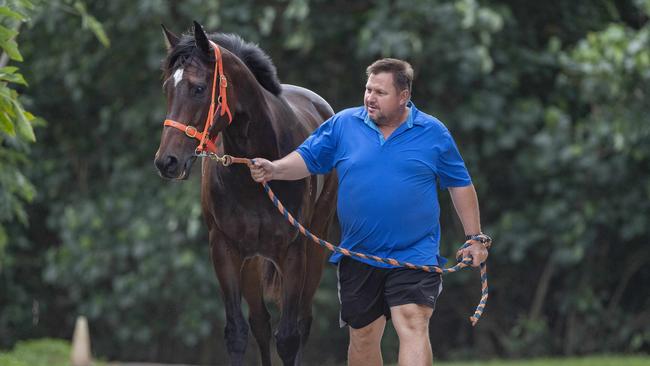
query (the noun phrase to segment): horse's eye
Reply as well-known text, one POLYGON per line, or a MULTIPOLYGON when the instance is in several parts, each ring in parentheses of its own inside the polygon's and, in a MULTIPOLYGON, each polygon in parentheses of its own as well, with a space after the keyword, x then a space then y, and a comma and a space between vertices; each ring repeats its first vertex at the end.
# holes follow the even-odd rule
POLYGON ((194 89, 194 94, 198 96, 199 95, 203 94, 204 90, 205 92, 205 87, 201 86, 196 86, 194 89))

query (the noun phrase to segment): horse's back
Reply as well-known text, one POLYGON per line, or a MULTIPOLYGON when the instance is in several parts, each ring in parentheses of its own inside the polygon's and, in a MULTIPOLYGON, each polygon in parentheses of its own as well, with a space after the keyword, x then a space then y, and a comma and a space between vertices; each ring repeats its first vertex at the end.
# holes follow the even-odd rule
POLYGON ((318 127, 320 124, 332 116, 334 112, 330 105, 320 96, 311 90, 298 86, 287 84, 282 84, 282 96, 292 108, 297 115, 300 122, 305 123, 307 128, 311 131, 318 127))

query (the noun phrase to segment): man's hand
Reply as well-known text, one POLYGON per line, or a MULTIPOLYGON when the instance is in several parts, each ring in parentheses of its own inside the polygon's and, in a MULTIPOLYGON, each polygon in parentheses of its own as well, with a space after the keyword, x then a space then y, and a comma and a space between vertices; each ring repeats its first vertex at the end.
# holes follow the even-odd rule
POLYGON ((477 267, 487 259, 488 255, 488 251, 483 244, 474 240, 470 240, 471 245, 463 249, 458 250, 456 256, 459 261, 463 258, 468 257, 472 257, 472 266, 477 267))
POLYGON ((253 158, 253 164, 249 166, 251 173, 252 178, 257 182, 267 182, 275 178, 274 174, 277 170, 277 165, 271 161, 261 158, 253 158))
POLYGON ((270 181, 271 180, 298 180, 310 176, 310 173, 303 159, 300 154, 295 151, 290 153, 282 159, 272 161, 262 158, 258 158, 252 159, 253 163, 249 166, 252 178, 257 182, 261 183, 270 181))

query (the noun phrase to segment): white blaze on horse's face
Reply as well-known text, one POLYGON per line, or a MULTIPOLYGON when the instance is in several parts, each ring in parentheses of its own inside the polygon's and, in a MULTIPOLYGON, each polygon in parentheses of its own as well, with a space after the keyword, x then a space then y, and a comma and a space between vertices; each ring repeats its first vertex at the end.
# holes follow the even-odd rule
POLYGON ((174 81, 174 87, 176 87, 178 83, 182 80, 183 76, 183 72, 184 72, 183 68, 178 68, 173 75, 174 81))

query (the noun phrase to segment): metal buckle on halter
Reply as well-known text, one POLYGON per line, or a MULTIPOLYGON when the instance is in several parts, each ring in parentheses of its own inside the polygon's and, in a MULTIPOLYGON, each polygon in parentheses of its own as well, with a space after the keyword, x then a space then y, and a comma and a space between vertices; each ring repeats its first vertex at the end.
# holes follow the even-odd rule
POLYGON ((224 88, 228 86, 228 82, 226 77, 224 76, 226 75, 220 75, 220 86, 223 86, 224 88))
POLYGON ((226 167, 231 165, 232 163, 232 156, 225 154, 227 155, 220 156, 215 153, 208 153, 209 158, 216 161, 220 163, 224 166, 226 167))
POLYGON ((223 155, 220 159, 220 162, 224 165, 222 166, 227 166, 231 165, 233 160, 232 157, 232 156, 225 154, 227 155, 223 155))
POLYGON ((185 134, 189 137, 193 138, 197 135, 198 131, 194 126, 187 125, 185 129, 185 134))

